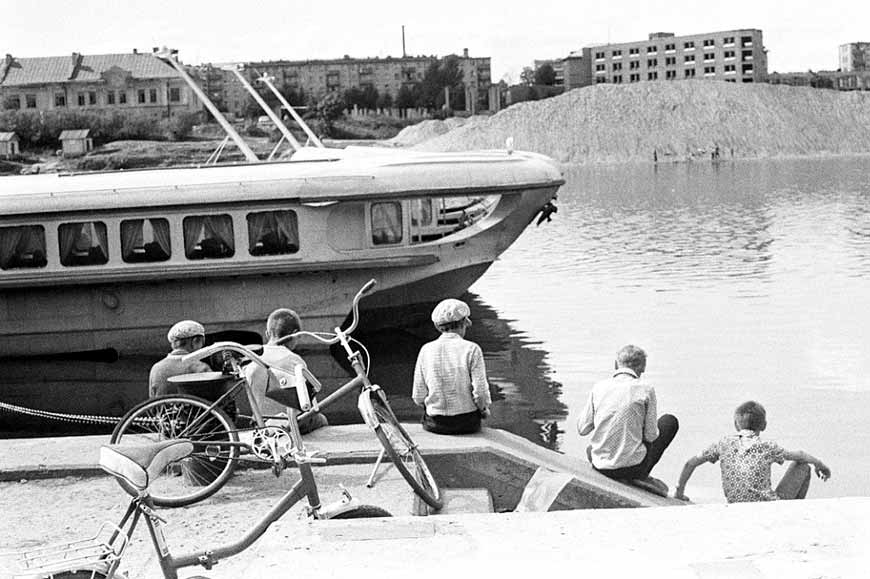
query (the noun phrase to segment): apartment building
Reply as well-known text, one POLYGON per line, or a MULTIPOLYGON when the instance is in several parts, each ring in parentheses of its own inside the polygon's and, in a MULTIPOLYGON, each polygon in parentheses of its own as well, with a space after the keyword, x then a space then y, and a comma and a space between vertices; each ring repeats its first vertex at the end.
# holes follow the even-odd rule
MULTIPOLYGON (((332 92, 344 93, 347 89, 372 87, 380 94, 390 94, 394 100, 402 87, 414 85, 422 82, 426 69, 440 58, 433 56, 413 56, 377 58, 353 58, 346 56, 340 59, 289 61, 267 61, 246 63, 245 70, 250 81, 265 73, 273 77, 276 86, 288 88, 314 98, 319 99, 332 92)), ((491 83, 491 59, 487 57, 470 57, 467 48, 458 59, 466 90, 466 108, 473 112, 487 110, 491 83)), ((230 72, 223 76, 222 89, 223 101, 229 111, 238 116, 242 115, 249 97, 245 89, 230 72)))
POLYGON ((564 63, 564 59, 553 59, 537 60, 534 60, 534 70, 537 71, 541 66, 550 65, 553 69, 555 77, 554 86, 565 86, 565 80, 564 76, 565 72, 564 63))
POLYGON ((572 53, 565 59, 564 76, 567 89, 603 83, 619 84, 645 81, 709 79, 733 82, 764 82, 767 78, 767 55, 763 44, 762 31, 757 29, 734 30, 682 36, 664 32, 651 33, 647 40, 624 43, 589 46, 572 53))
POLYGON ((8 54, 0 62, 0 109, 13 110, 54 111, 58 110, 93 111, 144 112, 157 118, 173 116, 181 113, 194 112, 200 109, 199 101, 173 68, 150 53, 141 53, 135 50, 129 54, 84 55, 77 52, 67 56, 21 58, 8 54))
POLYGON ((856 42, 840 45, 839 48, 839 65, 840 71, 845 73, 854 72, 861 72, 870 70, 870 42, 856 42))

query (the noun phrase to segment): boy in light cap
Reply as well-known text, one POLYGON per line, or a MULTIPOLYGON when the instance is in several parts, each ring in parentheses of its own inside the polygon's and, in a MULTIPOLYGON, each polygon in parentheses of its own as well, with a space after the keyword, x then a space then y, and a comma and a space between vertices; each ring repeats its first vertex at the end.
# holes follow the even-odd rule
POLYGON ((192 320, 183 320, 172 326, 167 335, 172 351, 164 358, 152 366, 149 377, 149 396, 153 397, 161 395, 178 393, 178 387, 167 380, 171 377, 186 374, 212 371, 212 369, 202 361, 196 360, 185 362, 182 359, 185 355, 203 347, 205 342, 205 330, 201 324, 192 320))
POLYGON ((491 399, 482 350, 477 344, 464 339, 467 328, 471 326, 470 310, 467 304, 457 299, 446 299, 439 303, 432 312, 432 321, 441 334, 437 339, 424 345, 420 350, 415 367, 412 397, 415 403, 424 407, 422 423, 424 429, 439 434, 460 434, 477 432, 481 426, 481 419, 488 417, 491 399))

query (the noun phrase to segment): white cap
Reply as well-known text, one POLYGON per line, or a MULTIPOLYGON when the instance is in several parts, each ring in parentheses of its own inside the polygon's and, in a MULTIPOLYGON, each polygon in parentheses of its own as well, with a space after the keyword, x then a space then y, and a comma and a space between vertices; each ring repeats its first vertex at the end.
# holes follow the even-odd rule
POLYGON ((442 301, 434 308, 431 317, 433 323, 437 326, 459 321, 470 317, 470 307, 464 302, 457 299, 450 298, 442 301))
POLYGON ((179 340, 196 336, 205 336, 205 331, 203 326, 198 322, 191 320, 183 320, 172 326, 167 335, 167 338, 170 343, 179 340))

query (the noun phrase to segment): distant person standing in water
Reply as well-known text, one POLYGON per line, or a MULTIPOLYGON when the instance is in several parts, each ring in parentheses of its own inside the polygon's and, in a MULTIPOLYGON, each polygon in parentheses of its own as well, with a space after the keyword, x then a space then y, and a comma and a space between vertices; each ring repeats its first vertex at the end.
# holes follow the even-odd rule
POLYGON ((657 400, 654 388, 640 378, 646 367, 646 352, 637 346, 627 345, 620 349, 616 356, 615 371, 611 377, 594 385, 578 424, 578 431, 581 436, 592 434, 587 455, 596 470, 613 479, 644 481, 658 487, 660 492, 667 493, 667 485, 649 476, 651 471, 675 436, 679 427, 678 420, 668 413, 657 418, 657 400))
POLYGON ((183 361, 184 356, 203 347, 205 342, 205 330, 201 324, 192 320, 183 320, 172 326, 167 335, 172 350, 167 356, 153 365, 150 371, 149 382, 149 396, 153 397, 166 394, 175 394, 179 392, 177 386, 169 382, 169 378, 180 375, 201 372, 209 372, 213 370, 206 364, 200 360, 183 361))
POLYGON ((440 434, 460 434, 477 432, 481 426, 481 419, 488 417, 491 399, 482 350, 478 344, 464 339, 466 331, 472 325, 468 304, 456 299, 446 299, 439 303, 432 312, 431 319, 441 334, 439 338, 421 347, 415 366, 412 398, 415 403, 424 407, 422 425, 425 430, 440 434))

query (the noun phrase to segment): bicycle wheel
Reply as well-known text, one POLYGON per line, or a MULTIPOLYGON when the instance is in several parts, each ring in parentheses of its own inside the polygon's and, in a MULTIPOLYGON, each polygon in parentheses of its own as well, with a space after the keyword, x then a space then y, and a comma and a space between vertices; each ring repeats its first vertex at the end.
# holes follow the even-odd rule
POLYGON ((376 435, 396 467, 418 496, 431 507, 436 510, 440 509, 443 505, 440 490, 430 470, 424 460, 416 445, 398 421, 385 399, 379 391, 370 390, 362 395, 363 404, 370 405, 370 413, 376 420, 377 424, 373 426, 376 435))
MULTIPOLYGON (((222 445, 222 441, 238 443, 239 439, 233 423, 223 410, 200 398, 188 395, 165 395, 148 400, 137 405, 124 416, 114 430, 110 440, 111 444, 140 445, 170 439, 187 439, 195 443, 194 453, 178 462, 168 465, 149 485, 149 492, 155 505, 163 507, 178 507, 192 504, 211 496, 225 484, 231 475, 240 452, 238 446, 222 445)), ((125 491, 135 496, 136 490, 118 479, 125 491)))
POLYGON ((333 519, 351 519, 364 518, 387 517, 392 517, 391 513, 382 508, 371 505, 360 505, 330 518, 333 519))

